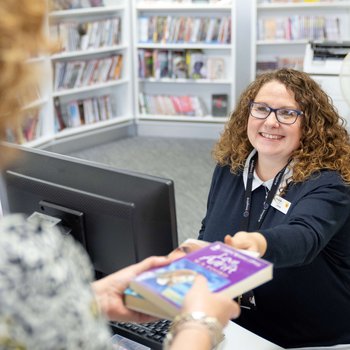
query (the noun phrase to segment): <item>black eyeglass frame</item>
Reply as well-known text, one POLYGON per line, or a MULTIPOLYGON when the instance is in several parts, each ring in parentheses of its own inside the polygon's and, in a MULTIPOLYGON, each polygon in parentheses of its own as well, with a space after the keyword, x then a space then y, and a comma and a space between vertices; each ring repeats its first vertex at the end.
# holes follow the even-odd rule
POLYGON ((298 117, 304 114, 302 111, 288 108, 278 108, 276 109, 269 106, 264 103, 262 103, 251 101, 249 105, 250 115, 255 118, 258 119, 263 120, 267 119, 272 112, 274 112, 276 119, 279 123, 287 125, 291 125, 295 123, 297 121, 298 117), (277 113, 280 110, 284 110, 296 112, 297 116, 296 116, 294 121, 290 123, 282 121, 280 121, 278 116, 277 113), (252 114, 252 107, 255 105, 263 106, 266 107, 269 111, 265 118, 264 116, 263 118, 257 117, 252 114))

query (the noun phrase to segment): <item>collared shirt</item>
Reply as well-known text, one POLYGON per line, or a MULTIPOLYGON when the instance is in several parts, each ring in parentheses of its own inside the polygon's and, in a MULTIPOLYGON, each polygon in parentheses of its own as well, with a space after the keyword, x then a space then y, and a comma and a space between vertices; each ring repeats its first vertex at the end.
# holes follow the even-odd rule
MULTIPOLYGON (((270 192, 274 179, 274 178, 270 179, 266 181, 261 180, 256 172, 256 170, 254 170, 254 174, 252 186, 252 191, 253 191, 262 185, 268 189, 270 192)), ((287 167, 279 187, 277 191, 277 194, 285 187, 287 186, 288 182, 292 177, 293 173, 292 167, 287 167)), ((257 153, 256 149, 253 149, 252 151, 247 158, 245 164, 243 174, 243 178, 244 186, 246 189, 247 183, 249 165, 251 158, 257 153)))

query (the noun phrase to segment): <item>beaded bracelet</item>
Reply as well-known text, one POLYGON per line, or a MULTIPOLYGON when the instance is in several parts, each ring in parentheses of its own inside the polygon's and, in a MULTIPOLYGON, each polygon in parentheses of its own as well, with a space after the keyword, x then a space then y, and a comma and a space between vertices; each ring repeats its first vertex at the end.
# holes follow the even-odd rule
POLYGON ((177 334, 184 328, 185 323, 189 322, 193 322, 206 327, 209 332, 211 342, 212 350, 220 343, 223 338, 223 327, 221 323, 214 317, 207 316, 204 312, 191 312, 193 313, 180 314, 175 317, 170 329, 165 338, 163 346, 163 350, 169 350, 172 343, 177 334))

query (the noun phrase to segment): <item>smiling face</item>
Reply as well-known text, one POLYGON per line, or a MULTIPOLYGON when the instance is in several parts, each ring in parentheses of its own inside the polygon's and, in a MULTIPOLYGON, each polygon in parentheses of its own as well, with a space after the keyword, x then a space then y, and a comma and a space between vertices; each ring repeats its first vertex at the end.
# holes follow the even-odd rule
MULTIPOLYGON (((273 112, 265 119, 259 119, 249 116, 247 128, 247 132, 249 140, 252 145, 257 151, 259 155, 259 160, 263 157, 268 160, 280 163, 283 165, 286 164, 292 152, 299 147, 301 135, 301 117, 299 117, 294 124, 288 125, 282 124, 278 122, 273 112)), ((285 85, 275 80, 269 82, 262 86, 255 98, 254 102, 262 103, 274 108, 285 108, 298 110, 300 108, 294 98, 293 92, 286 89, 285 85)))

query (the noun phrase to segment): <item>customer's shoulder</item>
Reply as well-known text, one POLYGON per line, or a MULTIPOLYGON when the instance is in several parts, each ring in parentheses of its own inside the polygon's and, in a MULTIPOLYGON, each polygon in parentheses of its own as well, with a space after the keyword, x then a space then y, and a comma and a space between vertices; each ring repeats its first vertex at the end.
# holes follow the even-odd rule
POLYGON ((72 265, 81 267, 85 280, 91 280, 92 276, 90 261, 85 251, 72 237, 64 236, 54 227, 49 227, 39 222, 30 222, 24 215, 18 214, 4 216, 0 221, 0 265, 16 268, 20 267, 25 268, 29 266, 47 266, 72 265))

